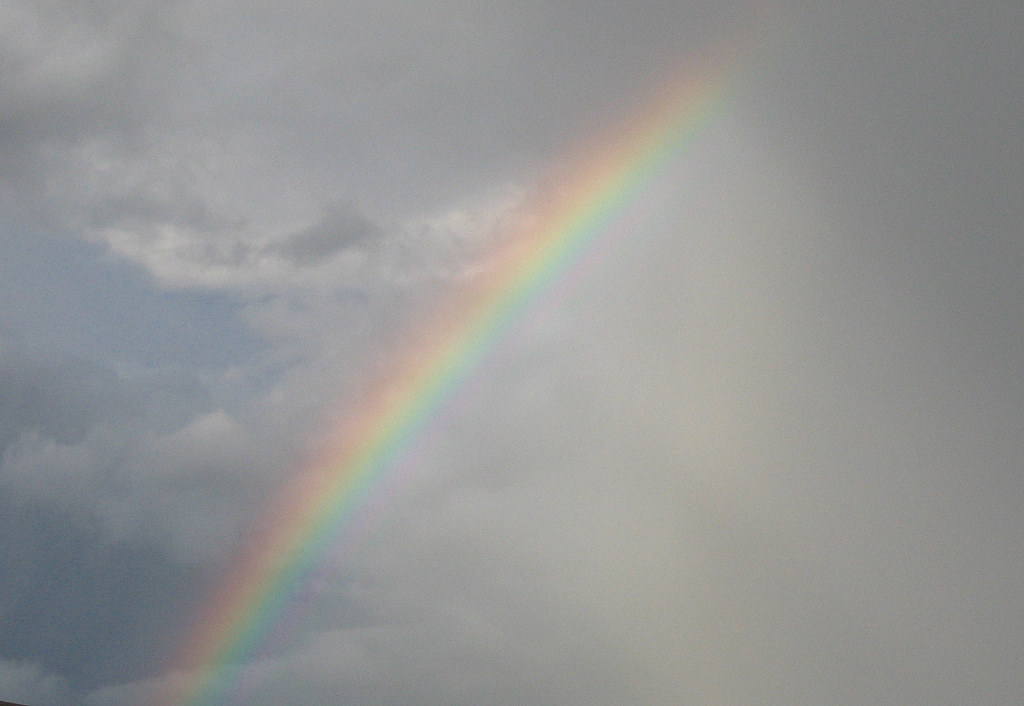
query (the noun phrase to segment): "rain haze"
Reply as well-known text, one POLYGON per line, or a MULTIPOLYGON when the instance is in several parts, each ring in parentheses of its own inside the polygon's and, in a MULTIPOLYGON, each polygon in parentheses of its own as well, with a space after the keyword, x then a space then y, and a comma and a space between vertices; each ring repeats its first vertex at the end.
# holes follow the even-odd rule
POLYGON ((0 7, 0 700, 39 706, 123 706, 162 703, 218 666, 181 661, 237 557, 257 550, 258 526, 282 512, 280 498, 357 414, 365 391, 409 356, 435 311, 458 299, 530 221, 537 194, 575 176, 564 170, 692 75, 719 90, 707 120, 490 347, 428 424, 411 457, 369 493, 356 525, 341 524, 266 639, 233 656, 231 687, 202 703, 269 704, 1003 704, 1024 702, 1024 11, 1019 2, 464 2, 6 1, 0 7))

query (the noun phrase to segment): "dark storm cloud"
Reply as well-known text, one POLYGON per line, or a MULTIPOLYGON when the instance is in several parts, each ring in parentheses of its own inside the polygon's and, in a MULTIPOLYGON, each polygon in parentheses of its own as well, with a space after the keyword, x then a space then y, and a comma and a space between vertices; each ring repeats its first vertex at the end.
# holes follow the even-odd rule
MULTIPOLYGON (((132 678, 149 670, 153 662, 162 658, 169 637, 181 630, 180 614, 203 585, 203 573, 194 569, 186 570, 158 552, 105 540, 102 528, 82 510, 63 511, 48 503, 25 500, 6 488, 0 503, 0 521, 5 539, 0 551, 5 569, 4 590, 0 599, 0 629, 4 636, 0 659, 32 665, 41 678, 54 675, 70 675, 74 692, 132 678)), ((0 699, 23 699, 25 704, 72 703, 64 698, 43 699, 41 695, 21 695, 0 668, 0 699)))
POLYGON ((81 359, 69 358, 62 361, 44 361, 17 351, 0 351, 0 399, 4 400, 0 413, 0 465, 5 450, 24 433, 35 433, 65 444, 78 443, 90 427, 101 421, 108 421, 127 414, 126 402, 116 378, 109 370, 81 359))
POLYGON ((211 492, 210 477, 221 487, 230 475, 246 486, 245 474, 258 466, 244 451, 230 445, 246 432, 222 412, 212 412, 212 395, 192 373, 171 369, 124 377, 95 362, 69 355, 59 357, 6 347, 0 356, 0 551, 4 588, 0 602, 0 698, 58 706, 79 703, 73 695, 105 684, 138 678, 163 659, 169 643, 185 623, 180 618, 205 584, 201 567, 215 535, 230 547, 239 525, 232 521, 218 529, 217 518, 231 517, 233 501, 211 492))
POLYGON ((244 523, 238 513, 261 493, 265 481, 249 473, 267 463, 283 469, 284 463, 269 461, 277 452, 261 451, 254 426, 217 406, 237 404, 231 391, 211 390, 199 377, 199 371, 175 366, 121 373, 106 365, 72 354, 39 353, 39 347, 6 346, 0 353, 0 481, 7 496, 91 518, 104 541, 133 543, 169 552, 185 563, 208 560, 207 550, 218 546, 214 554, 230 546, 244 523), (231 499, 242 486, 250 489, 231 499), (232 486, 234 490, 223 494, 218 490, 232 486))
POLYGON ((351 207, 335 206, 328 210, 320 221, 293 235, 273 248, 272 252, 285 256, 298 264, 307 265, 316 264, 343 249, 360 245, 370 239, 381 235, 383 231, 351 207))

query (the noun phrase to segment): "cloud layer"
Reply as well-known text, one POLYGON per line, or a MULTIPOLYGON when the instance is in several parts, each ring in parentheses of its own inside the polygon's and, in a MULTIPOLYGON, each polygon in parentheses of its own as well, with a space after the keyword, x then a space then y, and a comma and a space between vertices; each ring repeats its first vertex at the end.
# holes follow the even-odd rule
POLYGON ((495 350, 436 426, 434 438, 353 553, 327 562, 304 590, 290 638, 242 667, 245 703, 760 703, 1015 702, 1021 693, 1022 412, 1020 172, 1024 16, 1015 8, 872 3, 832 8, 789 3, 768 24, 756 3, 577 6, 536 2, 323 3, 124 2, 9 2, 0 26, 0 396, 0 594, 0 698, 35 704, 133 705, 194 674, 168 673, 175 649, 270 499, 315 453, 346 406, 395 357, 444 293, 478 273, 529 207, 529 194, 589 137, 629 114, 663 79, 759 25, 779 30, 697 145, 658 180, 585 277, 569 278, 495 350))

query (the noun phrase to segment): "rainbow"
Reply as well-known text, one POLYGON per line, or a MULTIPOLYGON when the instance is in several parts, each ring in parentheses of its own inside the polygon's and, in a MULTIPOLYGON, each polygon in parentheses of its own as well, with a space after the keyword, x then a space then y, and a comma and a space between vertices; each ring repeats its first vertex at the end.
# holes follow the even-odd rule
POLYGON ((334 445, 307 466, 272 504, 269 523, 261 529, 220 583, 218 592, 201 615, 174 667, 179 683, 160 703, 202 705, 228 702, 238 686, 243 664, 257 655, 293 601, 328 553, 354 529, 360 511, 388 484, 425 431, 484 358, 567 276, 599 241, 608 237, 614 221, 642 196, 653 180, 690 148, 702 129, 720 112, 736 71, 732 60, 700 71, 689 70, 684 80, 672 81, 635 119, 609 136, 593 141, 569 167, 536 209, 530 223, 509 236, 486 270, 454 297, 410 348, 411 354, 389 369, 377 385, 359 398, 355 412, 344 417, 334 445))

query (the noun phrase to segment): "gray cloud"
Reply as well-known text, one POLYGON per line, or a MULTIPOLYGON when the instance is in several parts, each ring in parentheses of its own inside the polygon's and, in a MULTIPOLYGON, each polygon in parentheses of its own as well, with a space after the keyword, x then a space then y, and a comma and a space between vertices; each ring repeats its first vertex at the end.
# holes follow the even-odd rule
POLYGON ((68 686, 61 677, 45 673, 37 664, 25 661, 0 661, 0 692, 8 699, 13 699, 20 703, 30 703, 42 706, 60 706, 66 703, 70 693, 68 686))
MULTIPOLYGON (((353 555, 329 560, 303 592, 294 639, 244 667, 256 685, 247 702, 360 703, 761 703, 1015 702, 1020 692, 1020 605, 1021 311, 1021 12, 1015 6, 872 3, 838 7, 787 3, 782 40, 754 58, 701 142, 663 176, 584 275, 562 283, 485 363, 445 413, 353 555)), ((615 123, 667 76, 758 22, 753 4, 612 6, 471 2, 276 5, 101 3, 12 4, 0 54, 4 222, 0 258, 1 553, 12 590, 3 594, 0 695, 98 705, 138 703, 168 679, 166 658, 262 504, 312 453, 344 404, 407 345, 403 331, 426 319, 437 298, 483 269, 538 178, 596 128, 615 123)))
POLYGON ((292 235, 274 248, 273 252, 283 255, 302 265, 315 264, 346 248, 358 246, 367 240, 381 235, 382 230, 352 208, 336 206, 323 215, 322 219, 305 229, 292 235))
POLYGON ((9 662, 24 663, 18 672, 48 684, 61 685, 60 698, 19 693, 20 687, 6 680, 0 683, 0 694, 5 699, 23 703, 79 703, 75 695, 101 685, 133 679, 146 672, 166 651, 166 639, 181 632, 181 613, 187 611, 205 582, 203 572, 176 564, 160 552, 109 541, 99 524, 84 509, 65 510, 47 501, 33 502, 6 488, 0 506, 0 522, 5 538, 0 554, 5 568, 5 589, 0 600, 0 627, 4 635, 3 653, 9 662))
POLYGON ((23 432, 34 432, 62 443, 73 443, 79 441, 94 423, 122 414, 124 405, 116 379, 110 371, 81 359, 71 358, 58 362, 43 361, 16 351, 3 351, 0 357, 0 396, 4 401, 0 423, 0 456, 23 432))
MULTIPOLYGON (((266 470, 287 468, 286 460, 263 446, 254 427, 215 404, 213 394, 192 374, 178 369, 123 377, 100 365, 69 356, 62 360, 32 357, 17 349, 6 351, 0 362, 0 393, 4 399, 1 442, 0 481, 13 497, 55 505, 98 519, 104 541, 134 543, 167 549, 183 562, 205 561, 232 546, 241 530, 249 523, 243 518, 247 507, 261 496, 266 487, 266 470)), ((276 434, 266 427, 267 441, 276 434)))

